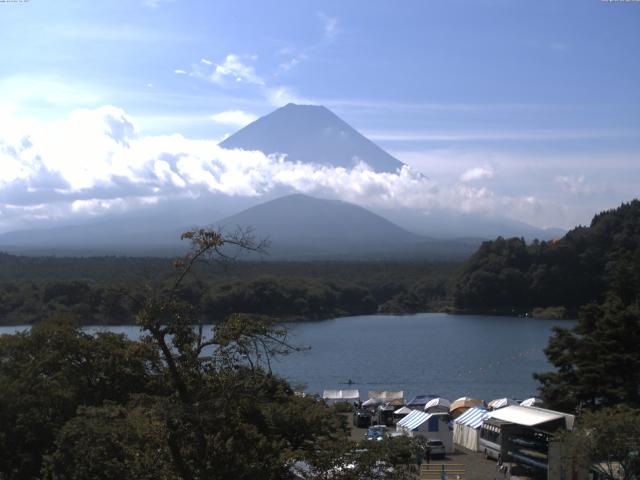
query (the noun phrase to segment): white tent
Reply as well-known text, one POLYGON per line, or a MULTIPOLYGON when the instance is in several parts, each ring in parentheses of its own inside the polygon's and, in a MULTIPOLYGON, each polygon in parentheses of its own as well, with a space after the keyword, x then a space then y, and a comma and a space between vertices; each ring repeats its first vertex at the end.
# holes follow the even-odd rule
POLYGON ((351 389, 349 390, 324 390, 323 395, 323 399, 329 403, 346 402, 350 402, 359 401, 360 395, 359 390, 355 389, 356 390, 351 389))
POLYGON ((556 411, 533 407, 529 407, 517 405, 513 405, 489 413, 489 416, 501 421, 531 427, 542 429, 549 426, 556 426, 560 423, 568 430, 572 430, 575 419, 574 415, 556 411))
POLYGON ((439 397, 433 399, 426 403, 424 407, 424 411, 431 413, 442 412, 446 413, 449 412, 450 404, 451 406, 451 401, 445 398, 439 397))
POLYGON ((381 402, 377 399, 373 398, 371 398, 363 402, 362 406, 365 407, 375 407, 379 405, 380 405, 381 402))
POLYGON ((479 430, 484 420, 488 416, 488 412, 484 409, 475 407, 469 409, 454 420, 453 437, 453 443, 472 451, 478 451, 479 445, 479 430))
POLYGON ((369 399, 374 399, 380 403, 388 403, 393 405, 400 406, 404 405, 404 391, 369 391, 368 394, 369 399))
POLYGON ((406 415, 410 414, 413 410, 405 406, 399 409, 394 411, 394 415, 406 415))
POLYGON ((536 407, 542 407, 544 402, 540 399, 535 397, 531 397, 526 399, 519 404, 522 406, 531 407, 535 406, 536 407))
POLYGON ((396 426, 396 430, 410 436, 422 436, 431 439, 438 439, 442 441, 445 447, 446 453, 453 453, 453 443, 452 434, 448 422, 448 414, 439 413, 435 414, 426 413, 418 410, 413 410, 412 412, 399 421, 396 426))
POLYGON ((517 403, 516 401, 510 398, 505 397, 503 398, 494 399, 488 403, 488 407, 490 410, 494 410, 505 407, 511 405, 516 405, 517 403))

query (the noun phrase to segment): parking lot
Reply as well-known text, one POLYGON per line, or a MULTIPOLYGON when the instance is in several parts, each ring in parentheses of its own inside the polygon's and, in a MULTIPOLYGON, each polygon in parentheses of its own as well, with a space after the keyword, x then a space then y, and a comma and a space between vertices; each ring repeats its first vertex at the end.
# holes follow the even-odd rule
MULTIPOLYGON (((475 452, 464 451, 461 448, 454 453, 448 455, 443 459, 434 459, 430 462, 434 465, 461 465, 460 469, 464 470, 464 474, 460 476, 461 480, 505 480, 505 475, 497 470, 495 461, 485 459, 483 454, 475 452)), ((351 421, 351 416, 349 413, 347 419, 351 428, 351 438, 355 441, 359 441, 365 438, 367 429, 354 427, 351 421)), ((432 474, 428 475, 423 474, 421 478, 428 479, 440 480, 440 475, 436 476, 432 474)), ((456 479, 456 474, 448 476, 453 479, 456 479)), ((396 427, 388 427, 393 431, 396 427)))

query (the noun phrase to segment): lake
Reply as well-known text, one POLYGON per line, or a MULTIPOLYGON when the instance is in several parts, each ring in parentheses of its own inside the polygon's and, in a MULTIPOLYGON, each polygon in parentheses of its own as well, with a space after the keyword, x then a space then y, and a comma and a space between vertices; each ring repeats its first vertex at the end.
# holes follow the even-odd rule
MULTIPOLYGON (((553 325, 572 327, 576 322, 543 320, 497 316, 457 315, 428 313, 402 316, 382 315, 346 317, 323 321, 288 324, 294 344, 311 347, 310 351, 291 354, 274 362, 273 369, 294 384, 304 384, 308 392, 321 394, 324 389, 359 388, 362 399, 366 399, 368 390, 404 390, 407 400, 418 393, 435 394, 451 399, 466 395, 488 400, 500 397, 526 398, 536 394, 537 384, 532 377, 533 372, 544 372, 550 369, 542 350, 546 345, 553 325), (354 385, 347 385, 350 378, 354 385)), ((137 338, 140 332, 136 326, 109 327, 109 330, 127 334, 131 338, 137 338)), ((0 333, 9 333, 26 327, 1 327, 0 333)), ((96 331, 107 327, 88 327, 88 331, 96 331)))

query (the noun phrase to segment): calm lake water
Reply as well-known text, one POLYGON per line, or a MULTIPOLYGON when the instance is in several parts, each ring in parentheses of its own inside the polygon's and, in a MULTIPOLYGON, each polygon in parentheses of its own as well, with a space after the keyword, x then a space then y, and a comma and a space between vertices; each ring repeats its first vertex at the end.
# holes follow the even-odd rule
MULTIPOLYGON (((466 395, 487 400, 500 397, 525 398, 536 394, 537 384, 532 377, 533 372, 543 372, 550 369, 542 350, 546 345, 553 325, 572 327, 576 322, 526 319, 521 318, 428 313, 406 316, 378 315, 339 318, 325 321, 288 324, 294 344, 312 347, 310 351, 293 354, 274 362, 273 369, 294 384, 305 384, 309 393, 322 393, 323 389, 358 388, 364 400, 369 390, 404 390, 406 399, 420 393, 435 394, 453 399, 466 395), (354 382, 352 386, 347 385, 349 378, 354 382)), ((138 338, 138 327, 122 326, 109 329, 124 333, 131 338, 138 338)), ((10 333, 22 327, 1 327, 0 333, 10 333)), ((101 330, 106 327, 89 327, 89 331, 101 330)))

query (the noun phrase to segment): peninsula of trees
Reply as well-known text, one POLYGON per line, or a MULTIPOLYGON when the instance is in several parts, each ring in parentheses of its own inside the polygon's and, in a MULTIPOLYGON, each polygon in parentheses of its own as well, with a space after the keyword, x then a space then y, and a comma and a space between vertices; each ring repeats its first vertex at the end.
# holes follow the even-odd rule
POLYGON ((451 298, 456 311, 495 313, 527 312, 537 308, 560 307, 566 310, 565 315, 574 318, 580 307, 592 302, 601 303, 612 289, 624 302, 629 302, 640 289, 640 200, 634 200, 615 209, 596 214, 589 227, 577 227, 556 241, 542 242, 535 241, 527 245, 523 239, 515 238, 507 239, 501 238, 483 243, 477 252, 460 267, 452 279, 451 298))

